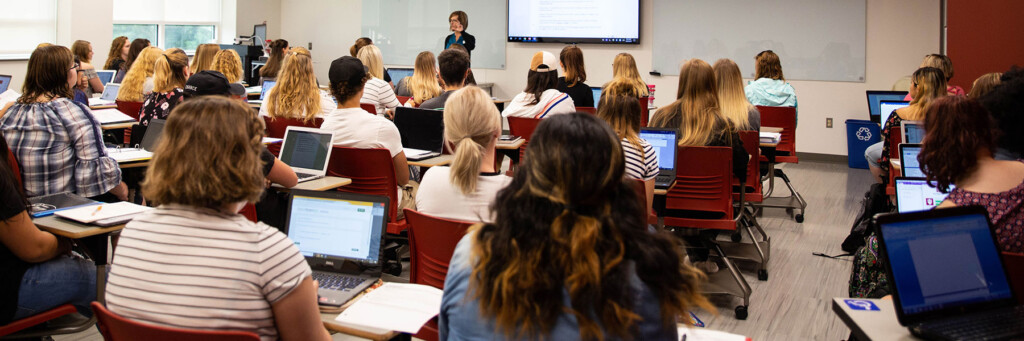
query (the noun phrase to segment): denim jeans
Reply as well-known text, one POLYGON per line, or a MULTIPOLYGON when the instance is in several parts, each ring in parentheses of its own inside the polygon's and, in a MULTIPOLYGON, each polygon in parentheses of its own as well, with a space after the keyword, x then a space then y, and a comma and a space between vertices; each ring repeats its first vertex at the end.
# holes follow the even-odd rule
POLYGON ((881 157, 884 142, 879 142, 872 145, 865 149, 864 156, 871 167, 880 167, 879 160, 881 157))
POLYGON ((18 306, 13 319, 19 319, 34 315, 67 303, 73 304, 81 314, 88 316, 92 315, 89 304, 96 299, 96 265, 91 261, 66 255, 62 255, 48 261, 34 265, 26 271, 23 277, 19 291, 18 306))

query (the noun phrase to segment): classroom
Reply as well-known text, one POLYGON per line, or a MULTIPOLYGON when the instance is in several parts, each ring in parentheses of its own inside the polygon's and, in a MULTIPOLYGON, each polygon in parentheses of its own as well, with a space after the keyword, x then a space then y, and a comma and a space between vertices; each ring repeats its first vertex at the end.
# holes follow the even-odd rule
POLYGON ((645 0, 37 0, 5 3, 0 14, 0 287, 0 340, 594 340, 1024 340, 1024 138, 1024 33, 1015 22, 1024 4, 1014 0, 731 0, 707 1, 645 0))

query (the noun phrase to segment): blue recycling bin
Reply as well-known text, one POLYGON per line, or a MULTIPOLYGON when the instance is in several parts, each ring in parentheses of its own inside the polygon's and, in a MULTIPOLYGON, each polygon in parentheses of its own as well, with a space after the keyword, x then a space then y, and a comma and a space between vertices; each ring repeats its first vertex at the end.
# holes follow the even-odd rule
POLYGON ((868 169, 869 165, 864 156, 865 150, 872 145, 881 141, 879 125, 868 120, 860 120, 846 119, 848 154, 848 164, 850 168, 855 168, 868 169))

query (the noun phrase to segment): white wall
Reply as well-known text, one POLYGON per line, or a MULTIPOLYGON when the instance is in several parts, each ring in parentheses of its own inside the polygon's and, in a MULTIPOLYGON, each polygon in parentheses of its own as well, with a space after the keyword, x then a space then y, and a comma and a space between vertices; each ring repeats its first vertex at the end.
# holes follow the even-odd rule
MULTIPOLYGON (((267 30, 268 39, 272 40, 281 38, 281 0, 237 0, 235 7, 236 16, 234 24, 236 28, 235 38, 239 35, 245 35, 247 36, 252 34, 254 25, 265 23, 268 25, 267 30)), ((229 19, 225 17, 225 22, 229 19)))
POLYGON ((349 48, 360 35, 361 14, 362 10, 361 0, 281 0, 281 10, 280 14, 282 25, 281 38, 288 40, 291 45, 307 47, 310 42, 314 48, 310 50, 318 80, 323 86, 328 83, 328 70, 331 61, 344 55, 349 55, 349 48))

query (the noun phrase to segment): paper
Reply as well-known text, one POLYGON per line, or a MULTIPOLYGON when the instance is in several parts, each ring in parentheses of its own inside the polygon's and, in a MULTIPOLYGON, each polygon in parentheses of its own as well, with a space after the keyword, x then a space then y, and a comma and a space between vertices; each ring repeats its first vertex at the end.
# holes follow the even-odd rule
POLYGON ((0 95, 0 108, 4 107, 9 103, 16 101, 21 95, 12 89, 9 89, 1 94, 0 95))
POLYGON ((262 143, 266 145, 269 144, 273 144, 280 143, 284 140, 280 138, 265 137, 262 139, 262 143))
POLYGON ((366 294, 343 312, 337 316, 335 320, 344 324, 398 331, 413 334, 417 333, 422 326, 440 312, 442 290, 429 286, 416 284, 386 283, 380 287, 366 294))
POLYGON ((765 132, 761 132, 760 134, 759 132, 760 140, 761 142, 772 143, 776 143, 780 141, 781 139, 781 133, 765 132))
POLYGON ((112 109, 106 109, 92 110, 92 114, 101 125, 130 122, 136 122, 136 120, 130 116, 126 115, 117 109, 110 108, 112 109))
POLYGON ((55 212, 56 216, 84 223, 91 223, 99 221, 111 221, 121 217, 132 216, 153 209, 150 207, 143 206, 128 202, 113 203, 87 206, 55 212))
POLYGON ((745 336, 714 330, 697 327, 679 326, 677 332, 680 341, 684 340, 689 341, 749 341, 752 339, 745 336))
POLYGON ((108 155, 119 163, 148 160, 152 158, 153 153, 140 148, 117 148, 113 149, 108 149, 108 155))

